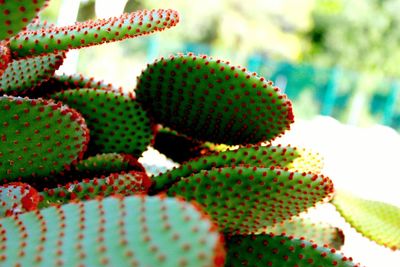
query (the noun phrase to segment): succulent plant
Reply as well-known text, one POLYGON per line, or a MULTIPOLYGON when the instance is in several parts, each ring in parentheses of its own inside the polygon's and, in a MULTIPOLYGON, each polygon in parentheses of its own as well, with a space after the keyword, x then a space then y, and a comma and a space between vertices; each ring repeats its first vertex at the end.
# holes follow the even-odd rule
MULTIPOLYGON (((134 92, 115 87, 111 84, 77 74, 68 76, 55 74, 67 50, 140 36, 175 26, 179 20, 178 12, 171 10, 138 11, 115 18, 94 20, 61 27, 42 22, 37 15, 48 1, 0 0, 0 26, 0 120, 2 127, 0 135, 0 214, 7 217, 0 219, 0 266, 256 266, 357 266, 351 259, 336 252, 345 241, 339 228, 312 223, 297 216, 314 206, 331 200, 335 191, 332 180, 322 174, 322 156, 306 149, 270 144, 274 139, 289 130, 294 118, 291 102, 273 83, 241 67, 206 55, 182 54, 161 58, 148 65, 139 76, 134 92), (141 164, 141 157, 148 146, 154 146, 180 162, 179 167, 154 175, 148 175, 149 170, 144 168, 157 163, 141 164)), ((367 211, 348 216, 347 208, 361 207, 362 203, 340 195, 334 196, 333 203, 352 222, 364 218, 367 211)), ((361 227, 372 238, 378 237, 381 243, 396 249, 399 243, 367 227, 361 227)), ((378 206, 385 227, 398 218, 396 213, 386 221, 388 207, 378 206)))

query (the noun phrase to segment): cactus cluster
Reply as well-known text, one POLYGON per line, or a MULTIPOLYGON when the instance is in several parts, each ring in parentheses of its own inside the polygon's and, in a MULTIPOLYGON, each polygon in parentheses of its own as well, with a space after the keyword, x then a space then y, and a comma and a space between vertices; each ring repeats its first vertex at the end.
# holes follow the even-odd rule
MULTIPOLYGON (((322 158, 317 154, 301 148, 270 144, 274 139, 289 130, 294 118, 291 102, 273 83, 241 67, 206 55, 180 54, 158 59, 143 70, 132 93, 104 82, 77 74, 69 76, 55 74, 68 50, 145 35, 175 26, 179 21, 178 12, 173 10, 138 11, 115 18, 94 20, 60 28, 39 20, 38 13, 48 1, 4 0, 0 2, 1 19, 0 46, 0 188, 0 238, 0 266, 297 266, 359 266, 337 251, 345 241, 341 230, 328 225, 311 222, 300 216, 310 208, 333 199, 335 205, 346 215, 346 208, 363 204, 341 195, 336 196, 332 181, 322 174, 322 158), (180 163, 179 167, 152 176, 138 160, 149 146, 155 147, 180 163)), ((398 249, 398 239, 390 240, 367 225, 362 230, 379 237, 380 243, 398 249)), ((366 217, 362 210, 349 219, 353 221, 366 217)), ((398 217, 398 210, 393 209, 393 221, 398 217)))

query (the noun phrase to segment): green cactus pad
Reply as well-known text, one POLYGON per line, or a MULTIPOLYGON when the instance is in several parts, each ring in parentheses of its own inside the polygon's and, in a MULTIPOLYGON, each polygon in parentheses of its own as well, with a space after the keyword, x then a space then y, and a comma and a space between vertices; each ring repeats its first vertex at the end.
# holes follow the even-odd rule
POLYGON ((287 236, 281 236, 269 234, 267 235, 259 235, 237 236, 228 237, 226 241, 227 249, 227 259, 225 267, 254 266, 299 267, 355 267, 360 265, 353 262, 352 258, 348 257, 336 252, 335 249, 324 247, 299 239, 287 236))
MULTIPOLYGON (((307 159, 302 159, 305 155, 311 164, 314 160, 319 158, 303 149, 299 149, 295 147, 278 145, 276 146, 269 145, 265 146, 248 146, 237 149, 220 152, 216 152, 191 160, 172 170, 159 175, 154 178, 154 183, 152 187, 151 192, 157 193, 164 190, 182 178, 198 172, 202 170, 208 170, 214 167, 220 167, 236 165, 248 165, 258 167, 267 167, 274 166, 284 169, 286 168, 303 172, 307 170, 298 170, 299 164, 296 162, 306 162, 307 159)), ((315 164, 311 166, 322 166, 321 161, 315 161, 315 164)), ((318 168, 312 167, 313 172, 318 168)), ((319 171, 314 173, 319 173, 319 171)))
POLYGON ((303 237, 302 238, 311 242, 315 243, 320 246, 324 246, 325 245, 331 248, 340 249, 344 242, 344 235, 342 230, 329 224, 322 222, 315 222, 310 219, 298 217, 293 218, 279 223, 272 226, 267 231, 277 235, 285 234, 287 236, 293 236, 297 238, 303 237))
POLYGON ((94 21, 78 22, 71 26, 46 28, 36 31, 26 31, 22 32, 10 39, 10 47, 14 57, 22 57, 30 55, 36 55, 90 46, 114 41, 118 41, 148 34, 175 26, 179 21, 179 17, 177 12, 173 10, 153 10, 149 11, 145 10, 122 15, 118 18, 100 19, 94 21))
POLYGON ((72 109, 59 103, 41 99, 31 99, 18 97, 2 96, 0 99, 0 121, 2 126, 2 130, 0 136, 0 179, 4 182, 24 178, 36 180, 48 175, 55 174, 69 168, 70 165, 82 158, 83 154, 86 149, 89 138, 89 132, 84 120, 79 113, 72 109))
POLYGON ((41 201, 39 205, 40 208, 47 207, 50 205, 55 205, 64 204, 70 201, 84 200, 93 199, 100 196, 106 197, 112 195, 118 194, 126 196, 141 193, 146 193, 151 183, 150 178, 143 172, 131 171, 127 173, 115 173, 105 177, 95 178, 90 180, 85 178, 82 182, 76 182, 55 188, 50 189, 46 189, 40 193, 41 197, 41 201))
POLYGON ((54 54, 50 54, 11 61, 0 80, 0 94, 17 95, 27 94, 28 92, 32 91, 34 87, 38 86, 50 78, 63 62, 65 55, 64 53, 58 53, 54 54))
POLYGON ((116 172, 133 170, 143 172, 145 172, 145 170, 141 163, 134 157, 128 154, 108 153, 100 154, 93 156, 87 158, 78 162, 73 168, 73 172, 78 173, 80 177, 91 177, 97 175, 103 175, 116 172))
POLYGON ((121 87, 115 88, 111 83, 107 83, 103 81, 94 79, 93 77, 86 77, 80 74, 76 74, 68 75, 63 74, 61 75, 55 75, 46 81, 37 86, 30 91, 29 96, 33 98, 44 97, 44 98, 48 97, 52 94, 65 90, 79 88, 95 88, 99 89, 117 91, 123 93, 123 88, 121 87))
POLYGON ((36 15, 47 3, 47 0, 2 0, 0 3, 0 14, 1 12, 0 21, 0 29, 1 27, 0 36, 0 40, 7 39, 10 37, 15 35, 26 27, 28 24, 36 15))
POLYGON ((25 212, 31 211, 36 209, 39 203, 39 193, 32 187, 28 184, 18 182, 14 182, 0 186, 0 217, 10 216, 15 214, 19 214, 25 212))
POLYGON ((190 54, 186 55, 172 56, 167 59, 162 58, 147 67, 138 78, 136 93, 138 101, 142 103, 149 113, 157 122, 178 132, 199 140, 230 145, 245 144, 251 144, 274 139, 288 129, 293 121, 293 116, 291 103, 283 93, 270 82, 261 77, 251 73, 240 67, 235 67, 226 62, 206 56, 196 56, 190 54))
POLYGON ((155 197, 133 196, 122 199, 113 196, 102 200, 94 200, 63 205, 0 220, 0 266, 41 267, 48 266, 116 266, 120 267, 131 266, 144 266, 173 267, 223 266, 224 258, 224 251, 221 237, 211 221, 193 205, 176 199, 155 197))
POLYGON ((85 118, 90 131, 91 140, 88 149, 90 154, 105 153, 127 153, 139 158, 143 151, 145 151, 153 138, 152 126, 146 113, 137 101, 131 97, 117 92, 109 91, 98 89, 77 89, 73 90, 67 90, 53 95, 52 98, 61 101, 69 106, 78 110, 85 118))
POLYGON ((268 227, 281 221, 288 219, 329 198, 333 192, 333 185, 330 179, 324 176, 286 171, 274 168, 238 167, 228 167, 202 171, 182 179, 168 189, 167 194, 171 196, 180 196, 189 201, 197 201, 204 209, 217 223, 221 230, 226 233, 237 234, 248 234, 262 231, 268 233, 268 227))
POLYGON ((357 197, 350 193, 342 191, 337 191, 332 201, 338 211, 355 230, 378 244, 389 248, 393 250, 400 250, 400 208, 383 202, 368 200, 357 197))

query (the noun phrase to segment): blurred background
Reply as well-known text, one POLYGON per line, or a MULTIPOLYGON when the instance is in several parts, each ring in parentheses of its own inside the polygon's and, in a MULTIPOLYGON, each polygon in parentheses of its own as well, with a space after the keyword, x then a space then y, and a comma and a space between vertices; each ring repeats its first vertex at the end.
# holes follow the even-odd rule
MULTIPOLYGON (((400 0, 220 0, 167 1, 155 0, 52 0, 43 15, 43 19, 62 25, 99 17, 108 17, 140 9, 173 8, 180 12, 181 20, 177 27, 163 32, 135 39, 70 52, 66 62, 59 71, 70 74, 77 72, 121 86, 126 90, 132 90, 135 86, 137 76, 145 66, 159 56, 167 56, 179 52, 191 52, 210 55, 247 68, 272 81, 284 91, 293 102, 296 121, 291 130, 276 142, 312 148, 324 156, 326 164, 324 173, 333 179, 336 186, 352 191, 359 196, 400 206, 400 160, 400 66, 400 0)), ((367 266, 400 266, 400 253, 379 247, 351 230, 330 207, 324 207, 329 211, 326 216, 345 230, 347 238, 343 251, 367 266)))

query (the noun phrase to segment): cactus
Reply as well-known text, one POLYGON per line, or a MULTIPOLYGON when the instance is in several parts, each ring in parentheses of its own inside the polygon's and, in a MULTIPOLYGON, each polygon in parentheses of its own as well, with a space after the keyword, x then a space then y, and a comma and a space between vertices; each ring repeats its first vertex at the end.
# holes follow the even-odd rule
POLYGON ((173 56, 167 59, 161 58, 148 66, 139 77, 136 89, 137 99, 157 122, 178 132, 199 140, 231 145, 244 144, 252 144, 273 139, 288 129, 293 121, 291 102, 270 82, 247 71, 241 67, 235 67, 226 62, 206 56, 196 56, 192 54, 173 56))
POLYGON ((276 235, 281 235, 301 237, 320 246, 326 246, 331 248, 338 249, 344 244, 344 234, 342 230, 338 228, 323 222, 316 222, 310 219, 301 217, 294 217, 293 219, 287 220, 268 228, 268 232, 272 233, 276 235))
POLYGON ((198 173, 182 179, 168 189, 167 194, 171 196, 180 196, 189 201, 197 201, 204 209, 217 223, 221 231, 232 234, 247 234, 262 231, 268 231, 269 226, 290 218, 331 197, 333 190, 332 182, 327 177, 310 174, 286 171, 277 168, 237 167, 227 167, 223 168, 216 168, 198 173))
MULTIPOLYGON (((2 30, 0 34, 0 120, 2 127, 0 135, 0 214, 9 217, 0 219, 0 266, 239 266, 357 266, 348 258, 334 251, 344 242, 340 229, 322 225, 315 225, 297 217, 309 208, 330 200, 334 192, 332 181, 322 174, 322 160, 319 154, 290 146, 272 145, 272 141, 289 130, 294 118, 291 102, 273 83, 239 66, 204 55, 186 54, 160 58, 146 67, 138 77, 135 92, 116 88, 111 84, 78 75, 54 75, 67 50, 136 37, 174 27, 179 21, 178 12, 168 9, 135 12, 118 17, 77 23, 70 26, 60 27, 41 21, 37 14, 48 1, 2 0, 0 4, 2 30), (157 167, 155 161, 144 162, 141 157, 148 146, 160 147, 154 136, 160 128, 184 141, 169 142, 170 147, 182 163, 179 167, 151 177, 147 176, 148 166, 157 167)), ((354 207, 347 200, 342 203, 338 194, 332 202, 342 209, 354 207)), ((384 245, 398 248, 385 240, 384 245)), ((159 137, 167 132, 160 130, 159 137)))
POLYGON ((48 0, 4 0, 0 2, 1 8, 0 25, 2 26, 2 30, 0 32, 0 40, 6 40, 11 37, 15 35, 22 30, 24 30, 29 22, 34 19, 39 11, 46 6, 48 0))
POLYGON ((250 165, 256 167, 269 167, 271 166, 296 170, 302 172, 310 171, 305 168, 311 168, 310 170, 314 173, 319 173, 322 167, 321 159, 317 154, 313 154, 303 149, 287 146, 287 147, 267 145, 269 146, 250 146, 237 149, 211 153, 207 155, 193 159, 184 163, 180 167, 173 170, 154 177, 154 184, 152 187, 151 192, 159 192, 167 188, 178 181, 181 177, 185 177, 203 170, 209 170, 214 167, 219 167, 239 165, 250 165))
POLYGON ((352 227, 363 235, 379 244, 394 250, 400 249, 400 233, 399 229, 400 217, 400 208, 383 202, 363 199, 356 196, 348 192, 338 190, 332 200, 332 202, 340 213, 352 227))
POLYGON ((320 246, 304 240, 295 238, 292 236, 287 236, 268 234, 266 235, 260 235, 234 236, 227 238, 227 258, 226 267, 243 266, 271 266, 290 267, 294 266, 303 267, 317 267, 321 266, 328 267, 356 267, 360 265, 354 263, 352 259, 345 256, 328 247, 320 246))
POLYGON ((20 178, 31 179, 36 179, 67 170, 71 164, 82 158, 87 146, 89 139, 89 133, 84 120, 80 114, 74 110, 60 103, 41 99, 34 99, 6 96, 0 97, 0 116, 2 119, 3 130, 1 134, 0 171, 0 176, 3 182, 16 180, 20 178))
POLYGON ((12 61, 4 71, 0 84, 0 94, 19 95, 25 95, 33 90, 43 82, 51 78, 55 72, 63 62, 65 54, 63 53, 57 53, 53 54, 50 54, 17 60, 12 61))
POLYGON ((17 182, 13 182, 0 186, 0 217, 4 217, 35 210, 38 206, 40 198, 39 193, 32 187, 29 184, 17 182))
POLYGON ((146 113, 138 103, 132 98, 123 94, 116 92, 98 89, 77 89, 73 90, 69 90, 57 93, 53 95, 53 99, 59 100, 77 110, 84 116, 91 132, 91 140, 88 147, 90 154, 115 152, 131 154, 138 157, 144 152, 153 138, 152 126, 146 113))
POLYGON ((155 197, 137 197, 133 196, 122 199, 117 197, 69 204, 27 213, 18 216, 0 219, 0 266, 146 266, 222 266, 224 255, 222 239, 214 224, 194 206, 189 203, 174 199, 155 197))
POLYGON ((170 10, 152 10, 150 11, 139 11, 123 15, 118 18, 102 19, 77 23, 73 26, 44 28, 36 31, 24 31, 19 33, 10 39, 10 47, 15 58, 31 55, 38 55, 58 51, 63 51, 76 48, 80 48, 113 41, 117 41, 129 38, 140 36, 174 26, 180 21, 176 11, 170 10))
POLYGON ((56 188, 46 189, 40 193, 40 202, 38 206, 41 208, 53 205, 58 205, 78 200, 86 200, 93 199, 99 196, 106 197, 112 195, 122 195, 127 196, 140 193, 146 193, 151 184, 149 177, 143 172, 131 171, 127 173, 122 172, 110 174, 109 176, 96 178, 90 180, 86 179, 80 182, 76 181, 56 188))

